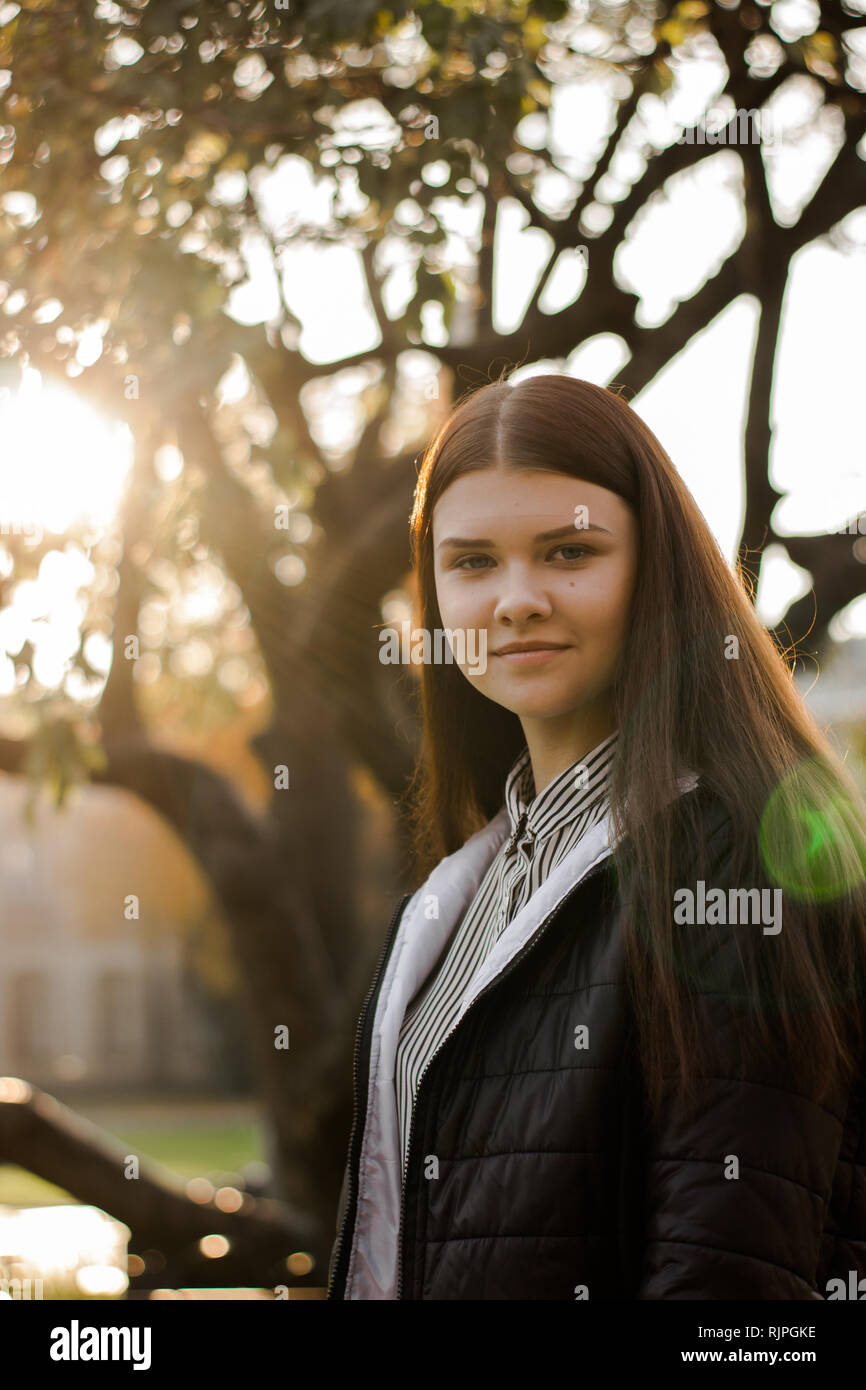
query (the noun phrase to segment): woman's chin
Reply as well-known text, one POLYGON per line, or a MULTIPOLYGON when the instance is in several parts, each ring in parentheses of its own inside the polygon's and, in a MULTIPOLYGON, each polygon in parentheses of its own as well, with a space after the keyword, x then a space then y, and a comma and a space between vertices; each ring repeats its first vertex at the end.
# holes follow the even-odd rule
POLYGON ((553 691, 518 694, 512 691, 501 691, 489 696, 521 718, 556 718, 571 713, 581 705, 581 693, 572 693, 564 694, 560 691, 553 691))

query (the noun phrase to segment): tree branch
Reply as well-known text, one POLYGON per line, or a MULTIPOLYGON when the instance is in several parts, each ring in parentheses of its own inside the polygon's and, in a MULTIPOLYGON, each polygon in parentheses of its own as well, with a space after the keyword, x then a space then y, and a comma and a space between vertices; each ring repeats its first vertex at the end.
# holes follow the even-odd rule
MULTIPOLYGON (((282 1201, 245 1194, 238 1210, 224 1210, 212 1200, 201 1202, 189 1199, 183 1182, 151 1160, 143 1160, 123 1142, 82 1118, 45 1092, 17 1078, 1 1078, 0 1083, 0 1153, 4 1162, 15 1164, 66 1191, 81 1202, 99 1208, 130 1227, 132 1245, 137 1251, 159 1250, 163 1255, 185 1257, 191 1269, 200 1263, 194 1249, 206 1234, 223 1234, 233 1247, 229 1264, 255 1273, 255 1283, 270 1283, 271 1266, 317 1238, 317 1226, 309 1217, 282 1201), (133 1181, 127 1177, 130 1156, 140 1159, 139 1172, 133 1181)), ((219 1275, 226 1269, 219 1261, 219 1275)))
POLYGON ((857 538, 849 536, 820 535, 811 537, 787 536, 778 537, 794 562, 810 572, 814 583, 809 592, 792 604, 773 633, 784 647, 793 644, 799 654, 816 654, 826 645, 829 624, 833 616, 866 591, 866 565, 856 558, 854 544, 857 538))

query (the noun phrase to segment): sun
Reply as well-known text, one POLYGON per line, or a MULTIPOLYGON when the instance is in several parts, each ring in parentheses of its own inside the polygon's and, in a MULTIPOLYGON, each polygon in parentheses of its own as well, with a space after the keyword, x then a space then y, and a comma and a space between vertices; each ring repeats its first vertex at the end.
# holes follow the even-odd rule
POLYGON ((18 392, 0 397, 0 539, 5 536, 33 537, 39 543, 46 532, 62 535, 81 522, 100 533, 112 524, 123 495, 132 461, 132 436, 125 423, 106 420, 66 387, 44 384, 38 372, 25 368, 18 392))
MULTIPOLYGON (((75 701, 97 699, 102 682, 98 675, 91 681, 72 664, 80 643, 86 605, 80 595, 95 573, 87 550, 114 527, 133 461, 132 435, 125 423, 106 420, 66 387, 44 384, 38 372, 26 369, 17 393, 0 393, 0 578, 7 580, 0 616, 0 698, 12 695, 27 677, 26 667, 13 659, 30 643, 32 675, 43 691, 61 693, 75 701), (40 555, 36 576, 16 577, 14 554, 23 555, 29 550, 40 555)), ((94 672, 107 673, 112 655, 108 635, 94 630, 85 641, 86 656, 94 672)))

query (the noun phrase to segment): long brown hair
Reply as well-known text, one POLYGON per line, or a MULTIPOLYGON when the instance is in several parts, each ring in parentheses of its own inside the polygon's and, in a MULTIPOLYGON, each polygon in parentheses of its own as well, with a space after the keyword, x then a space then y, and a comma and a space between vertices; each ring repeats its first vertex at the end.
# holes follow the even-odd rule
MULTIPOLYGON (((668 455, 645 423, 616 391, 565 375, 541 374, 514 385, 503 378, 482 386, 457 404, 424 451, 410 524, 419 625, 430 632, 443 629, 434 580, 432 517, 437 500, 454 479, 479 468, 548 469, 602 486, 623 498, 636 515, 639 541, 638 569, 629 632, 611 693, 619 732, 610 783, 610 807, 617 844, 612 860, 617 891, 624 904, 627 969, 648 1103, 657 1117, 672 1063, 684 1092, 692 1093, 706 1044, 690 1007, 696 994, 720 983, 700 948, 688 959, 696 928, 674 924, 674 891, 713 877, 713 846, 701 842, 694 795, 676 795, 676 775, 687 768, 725 805, 733 820, 732 883, 780 886, 785 897, 784 927, 768 937, 754 924, 735 934, 739 965, 721 984, 741 999, 737 1030, 742 1044, 765 1046, 791 1063, 794 1090, 805 1082, 825 1097, 838 1070, 849 1080, 863 1049, 863 998, 866 991, 866 804, 854 779, 807 709, 793 683, 793 671, 754 611, 740 564, 734 573, 668 455)), ((526 741, 517 715, 484 696, 454 663, 426 663, 420 668, 421 750, 407 795, 418 882, 502 808, 506 773, 526 741)))

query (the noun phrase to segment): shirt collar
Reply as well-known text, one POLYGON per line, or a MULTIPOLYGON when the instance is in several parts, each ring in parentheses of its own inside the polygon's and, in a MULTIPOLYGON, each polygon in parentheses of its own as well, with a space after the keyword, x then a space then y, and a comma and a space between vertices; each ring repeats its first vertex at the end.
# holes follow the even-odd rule
POLYGON ((524 832, 536 839, 544 837, 603 799, 607 791, 618 738, 618 729, 599 743, 594 749, 560 773, 536 797, 528 746, 524 746, 507 775, 505 789, 505 799, 510 825, 510 834, 513 838, 525 814, 524 832))

